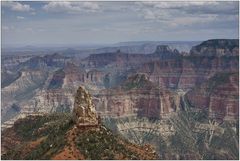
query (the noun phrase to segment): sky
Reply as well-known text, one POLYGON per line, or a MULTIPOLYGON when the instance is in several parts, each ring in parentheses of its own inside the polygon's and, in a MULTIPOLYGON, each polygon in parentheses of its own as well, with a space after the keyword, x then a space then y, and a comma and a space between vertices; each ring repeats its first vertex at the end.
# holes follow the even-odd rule
POLYGON ((177 2, 155 1, 119 2, 81 1, 77 2, 63 1, 44 1, 40 2, 36 1, 7 1, 1 3, 2 25, 1 23, 2 41, 2 45, 28 45, 51 44, 104 44, 128 41, 195 41, 220 38, 238 38, 238 31, 239 17, 238 19, 239 6, 238 1, 187 1, 177 2))

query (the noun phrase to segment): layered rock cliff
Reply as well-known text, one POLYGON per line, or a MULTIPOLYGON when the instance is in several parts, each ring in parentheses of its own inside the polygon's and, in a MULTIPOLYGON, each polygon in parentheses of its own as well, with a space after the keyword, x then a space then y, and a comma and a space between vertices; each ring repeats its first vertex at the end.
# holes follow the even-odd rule
POLYGON ((231 120, 238 119, 239 107, 239 74, 237 73, 218 73, 211 78, 206 82, 196 87, 192 90, 187 93, 186 96, 191 106, 195 108, 204 109, 208 111, 210 118, 231 120))
MULTIPOLYGON (((42 88, 44 83, 47 78, 48 74, 43 71, 35 70, 23 70, 25 71, 21 71, 20 76, 14 81, 9 85, 2 88, 1 90, 2 98, 1 105, 2 119, 6 121, 5 117, 9 118, 10 117, 6 116, 8 109, 12 107, 13 103, 20 107, 20 111, 24 111, 25 107, 29 109, 30 102, 32 98, 37 92, 40 88, 42 88), (26 100, 30 101, 28 102, 24 101, 26 100)), ((31 111, 35 109, 31 109, 30 111, 31 111)))
POLYGON ((175 93, 168 90, 159 88, 149 81, 146 76, 141 74, 137 74, 130 77, 119 87, 115 89, 111 89, 105 90, 100 91, 98 95, 96 95, 94 101, 96 105, 96 110, 105 116, 121 116, 119 117, 126 116, 135 115, 143 117, 155 118, 159 118, 163 117, 168 114, 177 110, 179 110, 180 106, 180 97, 175 93))
MULTIPOLYGON (((151 80, 157 84, 162 87, 168 88, 188 90, 192 88, 196 85, 201 83, 207 80, 215 74, 222 71, 227 72, 238 72, 239 65, 238 54, 239 46, 236 40, 210 40, 192 48, 189 56, 179 56, 176 51, 171 54, 165 54, 169 57, 166 59, 163 58, 159 60, 149 61, 143 64, 140 69, 136 70, 139 72, 148 74, 151 80), (219 50, 223 50, 222 54, 219 54, 219 50), (209 54, 209 52, 214 53, 216 54, 209 54)), ((165 47, 162 51, 169 53, 165 51, 167 47, 165 47)))
POLYGON ((33 57, 24 62, 20 62, 17 66, 18 70, 14 71, 6 68, 2 73, 3 80, 2 83, 2 96, 4 96, 2 105, 3 113, 7 113, 13 104, 19 105, 20 109, 25 109, 31 111, 47 112, 62 111, 71 111, 74 106, 74 97, 77 87, 81 85, 90 90, 94 97, 94 101, 97 105, 96 109, 109 115, 111 110, 114 115, 136 114, 138 109, 147 115, 157 117, 159 113, 167 113, 175 110, 180 107, 177 102, 182 99, 176 91, 177 90, 189 91, 197 85, 201 84, 208 80, 219 72, 238 72, 238 55, 233 52, 237 51, 238 45, 235 40, 209 40, 195 47, 189 55, 183 56, 176 50, 171 49, 165 45, 158 46, 153 54, 128 54, 121 51, 110 53, 94 54, 78 62, 72 58, 56 54, 39 57, 33 57), (144 82, 143 88, 135 88, 127 90, 121 89, 114 89, 126 81, 128 77, 139 73, 145 75, 144 77, 156 87, 148 89, 148 83, 144 82), (211 47, 217 50, 224 49, 224 54, 214 54, 210 56, 205 55, 205 49, 211 51, 211 47), (36 83, 27 81, 35 78, 42 81, 36 83), (24 80, 20 73, 26 73, 26 71, 32 74, 26 74, 24 80), (120 95, 121 101, 113 100, 117 98, 116 94, 120 95), (197 54, 193 54, 195 48, 199 49, 197 54), (112 103, 115 109, 109 107, 112 103), (141 102, 137 97, 145 100, 141 102), (160 86, 161 92, 157 92, 160 86), (142 103, 145 107, 140 108, 142 103), (164 103, 163 108, 159 108, 164 103), (101 100, 98 96, 102 95, 101 100), (33 88, 29 89, 30 85, 33 88), (153 111, 158 111, 157 114, 153 111), (132 107, 138 107, 137 109, 132 107))

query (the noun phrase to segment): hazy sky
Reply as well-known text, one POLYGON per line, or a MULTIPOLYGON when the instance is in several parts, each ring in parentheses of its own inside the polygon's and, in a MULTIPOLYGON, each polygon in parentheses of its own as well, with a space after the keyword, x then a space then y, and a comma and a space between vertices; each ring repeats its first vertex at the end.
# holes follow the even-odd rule
POLYGON ((214 38, 238 38, 238 18, 239 6, 237 1, 233 2, 217 2, 213 1, 185 2, 63 2, 2 2, 2 44, 21 44, 25 45, 44 44, 77 44, 100 43, 112 43, 126 41, 142 41, 146 40, 159 41, 184 40, 204 40, 214 38))

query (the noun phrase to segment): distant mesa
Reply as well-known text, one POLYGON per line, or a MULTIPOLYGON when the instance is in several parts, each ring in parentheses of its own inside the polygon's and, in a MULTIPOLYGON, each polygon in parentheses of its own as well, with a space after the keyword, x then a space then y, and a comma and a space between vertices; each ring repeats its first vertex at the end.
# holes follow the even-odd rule
POLYGON ((47 59, 60 59, 69 58, 66 56, 64 56, 57 52, 53 53, 55 54, 45 55, 44 58, 47 59))
POLYGON ((198 45, 193 47, 190 52, 190 54, 195 56, 199 55, 204 56, 215 56, 232 55, 238 55, 239 53, 239 40, 237 39, 213 39, 205 41, 198 45))
POLYGON ((171 50, 168 45, 158 45, 155 52, 166 52, 171 51, 171 50))
POLYGON ((156 48, 155 52, 153 53, 158 54, 170 54, 174 53, 179 54, 178 50, 177 49, 171 50, 173 49, 169 49, 171 48, 167 45, 158 45, 156 48))
POLYGON ((237 47, 237 48, 239 47, 239 43, 238 39, 210 39, 212 40, 208 40, 203 42, 199 45, 199 47, 203 46, 217 48, 224 48, 232 50, 233 49, 237 47))

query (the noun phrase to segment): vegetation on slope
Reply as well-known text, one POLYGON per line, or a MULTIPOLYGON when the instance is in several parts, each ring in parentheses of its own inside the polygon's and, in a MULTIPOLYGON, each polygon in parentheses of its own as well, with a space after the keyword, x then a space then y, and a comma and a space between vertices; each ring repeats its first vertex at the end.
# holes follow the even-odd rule
POLYGON ((156 154, 148 148, 147 150, 135 144, 133 144, 118 136, 113 134, 112 132, 101 125, 98 127, 75 127, 70 113, 55 113, 42 116, 28 116, 27 118, 18 120, 11 129, 6 129, 3 133, 4 137, 2 137, 2 146, 8 142, 6 142, 8 135, 10 138, 10 132, 14 132, 19 140, 19 142, 17 142, 7 149, 2 154, 1 159, 11 159, 15 160, 21 159, 26 160, 46 159, 46 160, 58 158, 63 159, 133 159, 157 159, 156 154))
POLYGON ((64 137, 67 130, 72 127, 73 123, 70 114, 58 113, 60 114, 51 114, 44 116, 30 116, 24 119, 19 120, 15 123, 13 128, 16 133, 21 139, 21 144, 17 145, 16 148, 13 148, 7 151, 7 153, 2 155, 2 159, 39 159, 49 159, 57 152, 63 148, 66 143, 64 137), (25 151, 30 151, 25 154, 24 150, 28 147, 31 142, 39 139, 43 137, 46 138, 38 145, 33 149, 27 150, 25 151))
POLYGON ((81 152, 82 153, 86 156, 86 159, 92 159, 94 160, 99 159, 103 159, 107 160, 112 159, 120 159, 118 158, 127 159, 141 159, 137 154, 132 152, 125 148, 124 141, 119 141, 122 140, 120 137, 115 136, 107 129, 103 127, 98 131, 94 130, 87 131, 80 134, 77 139, 77 145, 81 152))

